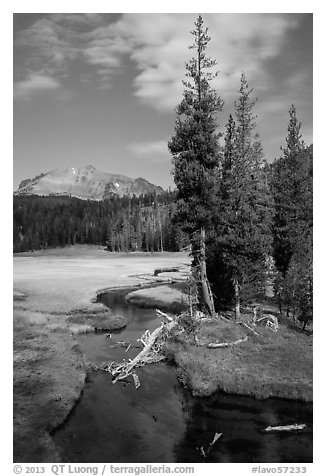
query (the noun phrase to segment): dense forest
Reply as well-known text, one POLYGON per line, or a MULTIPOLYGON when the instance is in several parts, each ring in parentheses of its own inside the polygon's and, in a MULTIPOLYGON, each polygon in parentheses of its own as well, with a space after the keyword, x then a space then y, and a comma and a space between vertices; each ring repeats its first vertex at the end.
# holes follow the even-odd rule
POLYGON ((187 245, 186 237, 178 225, 171 226, 175 207, 175 192, 165 192, 159 195, 151 194, 138 197, 113 197, 109 200, 101 201, 83 200, 71 197, 49 196, 20 196, 14 197, 13 204, 14 211, 13 228, 13 236, 14 252, 42 249, 78 244, 85 244, 106 245, 108 250, 125 252, 132 251, 178 251, 187 245))

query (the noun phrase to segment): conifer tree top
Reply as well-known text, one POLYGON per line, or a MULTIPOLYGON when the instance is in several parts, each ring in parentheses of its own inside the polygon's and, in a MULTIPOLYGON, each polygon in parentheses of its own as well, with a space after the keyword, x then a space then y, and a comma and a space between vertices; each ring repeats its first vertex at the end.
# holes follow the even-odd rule
MULTIPOLYGON (((223 106, 223 101, 219 98, 214 90, 210 86, 210 82, 218 75, 218 71, 210 71, 210 69, 217 65, 217 61, 207 56, 206 49, 208 44, 211 39, 208 33, 208 28, 204 28, 204 22, 201 14, 194 23, 195 27, 190 33, 194 36, 194 42, 189 47, 189 49, 195 50, 196 54, 185 64, 186 70, 186 76, 190 79, 186 81, 182 81, 184 86, 186 87, 184 94, 185 99, 189 104, 194 101, 199 105, 203 106, 202 100, 207 104, 210 103, 210 109, 215 108, 216 111, 220 111, 223 106)), ((179 111, 181 113, 185 112, 181 103, 179 111)))
POLYGON ((288 126, 288 134, 286 138, 286 142, 287 146, 285 148, 281 147, 285 157, 288 158, 294 156, 305 148, 305 143, 301 140, 302 136, 301 131, 301 122, 298 121, 296 114, 296 107, 292 104, 289 110, 290 119, 288 126))

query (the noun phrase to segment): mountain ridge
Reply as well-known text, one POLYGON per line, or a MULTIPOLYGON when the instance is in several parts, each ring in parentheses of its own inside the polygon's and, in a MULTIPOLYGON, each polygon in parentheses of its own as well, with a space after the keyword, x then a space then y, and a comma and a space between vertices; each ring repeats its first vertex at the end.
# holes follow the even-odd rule
POLYGON ((163 193, 163 188, 153 184, 141 177, 134 179, 121 174, 114 174, 97 170, 93 165, 78 167, 67 167, 57 168, 45 173, 40 174, 31 179, 25 179, 21 181, 18 188, 13 194, 17 196, 26 195, 54 196, 71 196, 82 199, 96 200, 97 201, 107 199, 113 196, 137 196, 152 193, 163 193))

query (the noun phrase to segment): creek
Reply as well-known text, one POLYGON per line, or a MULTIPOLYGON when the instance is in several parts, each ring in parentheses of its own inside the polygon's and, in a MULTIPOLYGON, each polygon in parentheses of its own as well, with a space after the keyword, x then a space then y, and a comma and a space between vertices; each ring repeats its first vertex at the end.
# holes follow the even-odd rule
MULTIPOLYGON (((312 462, 312 404, 280 399, 257 400, 252 398, 217 393, 207 398, 193 397, 187 389, 178 381, 175 367, 167 363, 158 363, 135 370, 142 385, 136 390, 133 381, 112 383, 110 374, 100 371, 89 372, 81 398, 66 421, 53 435, 55 442, 62 450, 66 462, 93 463, 111 462, 116 463, 201 463, 205 462, 260 463, 303 463, 312 462), (290 424, 305 422, 307 426, 302 432, 264 432, 264 427, 290 424), (205 459, 202 454, 201 447, 206 451, 216 432, 222 433, 222 437, 211 448, 205 459)), ((138 340, 147 328, 151 331, 160 324, 154 309, 142 309, 127 303, 125 299, 128 290, 107 292, 99 296, 99 300, 111 308, 114 313, 124 314, 128 321, 127 327, 113 333, 109 339, 103 334, 86 334, 78 337, 79 345, 87 360, 98 365, 105 361, 120 361, 134 357, 141 349, 132 347, 126 353, 126 348, 112 345, 116 341, 126 341, 138 346, 138 340)))

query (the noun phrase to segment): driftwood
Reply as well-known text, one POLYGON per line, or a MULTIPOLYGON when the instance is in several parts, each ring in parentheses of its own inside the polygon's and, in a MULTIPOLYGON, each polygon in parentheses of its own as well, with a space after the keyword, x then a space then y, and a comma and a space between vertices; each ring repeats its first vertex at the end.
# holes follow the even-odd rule
POLYGON ((157 310, 157 315, 167 320, 168 322, 162 322, 160 326, 151 333, 147 330, 140 339, 140 340, 144 347, 143 348, 136 357, 128 362, 125 361, 119 364, 113 363, 108 366, 107 369, 111 374, 114 377, 112 382, 114 383, 131 375, 133 376, 136 388, 140 387, 139 377, 135 378, 134 368, 142 366, 151 363, 155 363, 165 359, 165 356, 160 353, 163 343, 162 338, 165 332, 169 331, 178 323, 177 319, 174 319, 167 314, 157 310))
POLYGON ((279 323, 278 324, 278 319, 274 316, 270 314, 267 315, 262 317, 256 321, 257 324, 262 321, 266 319, 267 320, 266 325, 266 327, 273 331, 278 331, 279 323))
POLYGON ((198 346, 204 346, 208 348, 222 348, 231 347, 242 343, 248 340, 248 336, 245 337, 236 341, 228 343, 210 343, 206 344, 199 341, 197 336, 195 336, 195 341, 198 346))
POLYGON ((218 440, 222 435, 222 433, 218 433, 216 432, 212 441, 209 445, 209 447, 212 447, 218 440))
POLYGON ((140 382, 138 375, 136 373, 132 373, 132 376, 134 380, 135 387, 137 390, 140 386, 141 385, 140 382))
POLYGON ((268 432, 273 431, 295 431, 304 429, 306 426, 306 424, 297 424, 296 422, 296 424, 280 426, 270 426, 266 427, 264 431, 268 432))
POLYGON ((207 451, 205 451, 203 446, 199 447, 196 448, 205 459, 208 456, 216 442, 217 442, 222 435, 222 433, 220 433, 216 432, 212 441, 213 442, 210 442, 206 450, 207 451))
POLYGON ((255 335, 259 336, 259 333, 254 330, 254 329, 245 323, 243 322, 239 322, 238 324, 243 326, 247 329, 248 329, 254 333, 255 335))
POLYGON ((206 346, 209 348, 220 348, 231 347, 239 344, 248 340, 248 336, 247 336, 242 339, 240 339, 236 341, 228 343, 210 343, 206 346))
POLYGON ((156 309, 156 314, 160 317, 164 318, 165 319, 169 322, 172 322, 174 319, 172 317, 158 309, 156 309))
POLYGON ((203 446, 199 447, 201 448, 197 448, 202 456, 205 458, 206 458, 206 454, 204 450, 203 446))
POLYGON ((112 345, 111 343, 110 348, 115 348, 119 346, 127 349, 126 352, 127 352, 132 345, 130 342, 126 341, 112 341, 112 345))

